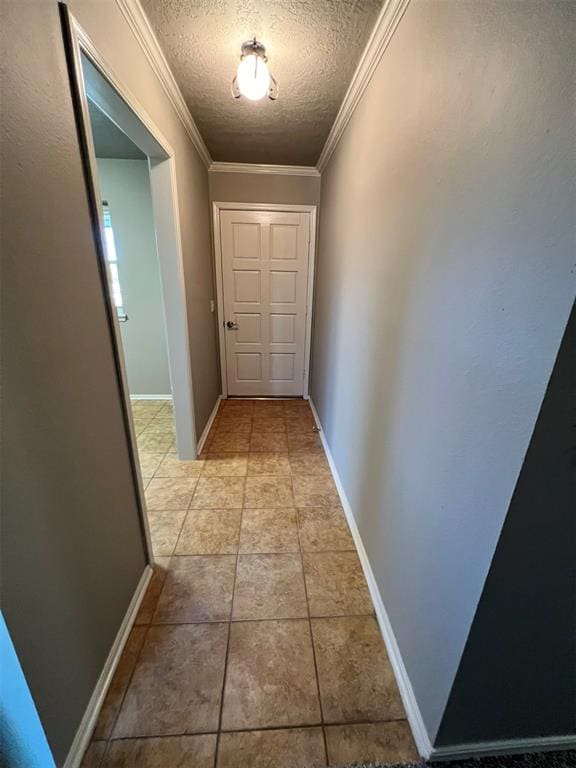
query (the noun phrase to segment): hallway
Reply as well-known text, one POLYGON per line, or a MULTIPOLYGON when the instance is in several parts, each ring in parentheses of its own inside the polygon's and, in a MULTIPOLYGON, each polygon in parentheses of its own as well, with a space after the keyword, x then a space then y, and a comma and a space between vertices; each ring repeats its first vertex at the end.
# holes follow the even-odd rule
POLYGON ((576 329, 574 94, 576 79, 576 0, 286 0, 25 0, 0 3, 5 59, 0 127, 3 308, 0 670, 0 765, 12 768, 297 768, 420 765, 563 750, 575 766, 576 574, 574 508, 574 356, 576 329))
POLYGON ((174 454, 171 404, 160 401, 138 401, 134 409, 156 566, 153 578, 104 705, 83 768, 158 768, 166 766, 311 768, 360 760, 409 761, 417 757, 394 678, 374 615, 370 597, 308 403, 299 400, 223 401, 200 460, 180 463, 174 454))

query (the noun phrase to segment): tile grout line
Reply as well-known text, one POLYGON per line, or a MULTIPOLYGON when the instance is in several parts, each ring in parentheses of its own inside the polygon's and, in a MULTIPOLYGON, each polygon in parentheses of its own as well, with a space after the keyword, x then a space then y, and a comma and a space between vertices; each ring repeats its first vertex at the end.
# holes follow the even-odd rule
MULTIPOLYGON (((192 508, 192 504, 193 500, 200 477, 200 476, 194 478, 189 478, 195 480, 193 491, 192 491, 188 505, 185 511, 185 515, 181 526, 177 536, 176 541, 171 553, 170 558, 174 557, 179 544, 182 533, 190 512, 192 508)), ((159 602, 165 584, 164 583, 158 600, 159 602)))
POLYGON ((238 545, 236 555, 236 559, 232 589, 226 648, 225 654, 220 704, 219 710, 218 727, 216 738, 214 760, 213 767, 217 768, 219 753, 220 737, 222 730, 222 721, 226 683, 227 676, 233 613, 236 584, 238 572, 239 560, 240 539, 245 498, 245 492, 246 480, 244 477, 243 486, 243 493, 242 506, 240 510, 240 523, 238 531, 238 545))
MULTIPOLYGON (((279 617, 253 618, 233 619, 229 622, 225 619, 189 621, 175 621, 157 622, 151 621, 149 626, 180 626, 229 623, 234 624, 252 624, 275 621, 291 622, 306 621, 308 615, 279 617)), ((324 621, 333 619, 356 618, 374 618, 374 613, 348 614, 334 614, 311 616, 311 619, 324 621)), ((236 556, 233 554, 223 555, 230 558, 236 556)), ((299 553, 280 553, 290 555, 296 555, 299 553)), ((147 624, 140 624, 139 626, 147 626, 147 624)), ((243 555, 246 553, 238 553, 243 555)), ((210 555, 205 557, 211 557, 210 555)))
MULTIPOLYGON (((119 717, 139 662, 151 628, 154 626, 163 626, 153 624, 154 615, 166 584, 165 578, 149 622, 144 625, 134 625, 131 631, 137 626, 145 626, 144 636, 142 642, 134 660, 134 664, 129 676, 112 724, 106 739, 106 745, 103 753, 100 758, 99 767, 103 764, 108 752, 119 717)), ((192 503, 193 493, 192 493, 178 537, 177 541, 170 556, 171 559, 177 546, 183 527, 192 503)), ((171 449, 167 449, 159 465, 160 466, 171 449)), ((195 490, 198 481, 197 477, 194 489, 195 490)), ((146 507, 146 513, 148 517, 148 510, 146 507)), ((156 474, 157 469, 153 476, 156 474)), ((156 564, 154 561, 153 566, 156 564)), ((152 554, 154 560, 154 554, 152 554)))
MULTIPOLYGON (((308 729, 312 730, 322 728, 324 724, 320 721, 315 723, 298 723, 286 725, 261 726, 256 728, 228 729, 222 730, 221 734, 235 734, 308 729)), ((217 735, 217 731, 207 731, 203 731, 151 734, 140 734, 129 736, 122 736, 109 739, 113 742, 155 739, 191 737, 211 735, 217 735)), ((324 725, 328 727, 343 727, 357 725, 383 725, 391 723, 405 723, 407 718, 391 718, 374 720, 366 719, 343 721, 329 721, 324 725)), ((103 742, 107 740, 102 738, 93 740, 97 742, 103 742)), ((224 624, 227 622, 219 622, 224 624)))
MULTIPOLYGON (((163 452, 158 450, 158 453, 163 453, 162 457, 157 467, 148 480, 156 479, 156 474, 170 451, 170 447, 163 452)), ((163 405, 158 412, 153 416, 142 432, 142 435, 149 426, 150 427, 163 410, 163 405)), ((175 432, 174 417, 172 412, 170 412, 172 423, 174 437, 173 440, 175 439, 175 432)), ((140 449, 138 445, 138 439, 141 435, 136 435, 136 445, 139 459, 140 449)), ((155 451, 142 451, 142 453, 155 453, 155 451)), ((133 421, 135 417, 134 410, 132 409, 133 421)), ((141 469, 141 475, 142 473, 142 467, 141 469)))
MULTIPOLYGON (((108 753, 111 741, 113 741, 113 735, 125 700, 136 670, 148 636, 152 623, 152 616, 150 622, 138 625, 134 623, 128 636, 128 643, 132 633, 137 626, 145 627, 141 645, 135 657, 133 666, 128 678, 114 717, 106 738, 102 740, 105 742, 104 751, 100 757, 97 768, 103 765, 108 753)), ((138 461, 140 452, 138 445, 137 435, 136 437, 136 445, 138 461)), ((89 745, 94 742, 94 730, 90 739, 89 745)), ((169 451, 168 448, 158 466, 159 467, 169 451)), ((145 513, 148 519, 148 510, 146 505, 145 513)), ((150 480, 155 476, 156 469, 150 480)), ((158 413, 154 417, 150 422, 151 424, 158 413)), ((154 562, 154 555, 152 551, 152 558, 154 562)), ((98 722, 97 720, 94 728, 96 728, 98 722)), ((155 561, 152 565, 154 568, 155 561)), ((135 413, 132 411, 133 417, 135 413)))
MULTIPOLYGON (((129 676, 107 736, 105 740, 106 745, 98 763, 98 768, 103 765, 108 753, 116 726, 129 689, 139 662, 151 628, 153 626, 153 620, 155 611, 165 586, 165 579, 164 581, 153 612, 151 616, 150 621, 142 625, 133 624, 130 635, 136 626, 145 626, 144 634, 141 645, 135 657, 133 666, 129 676)), ((158 469, 171 449, 167 449, 164 454, 157 468, 150 479, 153 479, 158 469)), ((155 564, 154 554, 152 551, 153 569, 155 564)), ((148 509, 146 505, 146 514, 149 521, 148 509)), ((94 740, 92 733, 90 743, 94 740)), ((139 460, 139 449, 137 445, 138 458, 139 460)), ((191 505, 192 497, 189 501, 191 505)))
MULTIPOLYGON (((312 625, 312 621, 310 603, 306 578, 304 559, 304 552, 302 547, 301 530, 301 517, 299 508, 297 508, 296 516, 298 536, 299 540, 304 584, 308 613, 312 650, 316 677, 318 694, 322 723, 322 733, 325 751, 326 765, 330 764, 327 741, 326 727, 320 682, 320 678, 312 625)), ((294 475, 292 475, 293 494, 294 492, 294 475)), ((325 451, 323 451, 325 459, 326 458, 325 451)))
MULTIPOLYGON (((219 557, 232 556, 236 552, 186 552, 182 553, 175 553, 170 557, 219 557)), ((257 551, 243 551, 239 554, 248 555, 268 555, 299 554, 300 549, 291 549, 293 550, 257 551)), ((321 554, 337 554, 354 552, 357 550, 351 549, 333 549, 303 550, 304 554, 312 555, 321 554)), ((242 512, 241 508, 236 507, 232 508, 210 509, 205 510, 200 508, 188 510, 191 512, 201 511, 214 512, 218 511, 229 512, 242 512)), ((248 507, 247 510, 259 512, 265 509, 270 509, 279 511, 284 510, 297 511, 298 508, 279 507, 267 508, 256 508, 248 507)), ((302 509, 314 509, 312 508, 299 508, 302 509)))
MULTIPOLYGON (((295 497, 293 508, 295 512, 298 541, 298 550, 290 553, 282 552, 269 552, 261 553, 257 552, 245 553, 249 555, 270 554, 298 554, 300 558, 308 621, 311 643, 317 692, 321 719, 320 724, 312 724, 234 729, 227 731, 222 731, 222 720, 230 644, 231 627, 233 623, 267 621, 271 619, 241 619, 235 622, 233 618, 235 592, 237 580, 240 556, 240 541, 243 518, 243 513, 246 508, 246 486, 248 477, 251 476, 246 466, 246 473, 240 476, 236 475, 216 475, 212 477, 242 477, 243 498, 240 510, 240 524, 238 532, 238 546, 235 554, 236 560, 229 618, 227 622, 168 622, 154 625, 153 618, 147 623, 144 637, 120 703, 109 735, 106 740, 106 748, 102 756, 101 761, 107 756, 109 742, 113 740, 113 734, 126 696, 130 686, 149 632, 152 626, 170 626, 184 624, 226 623, 228 627, 228 633, 224 666, 218 726, 214 759, 214 768, 217 766, 220 737, 222 732, 238 733, 265 730, 289 730, 297 728, 321 727, 322 731, 325 753, 326 763, 328 763, 328 754, 325 727, 327 724, 324 717, 318 669, 312 629, 312 620, 309 597, 304 568, 304 557, 305 553, 302 547, 300 508, 296 507, 295 497)), ((321 447, 300 448, 284 451, 273 449, 262 451, 253 450, 251 444, 254 431, 254 408, 250 420, 250 430, 248 434, 248 451, 220 451, 224 453, 240 453, 245 454, 248 461, 250 453, 278 453, 285 454, 290 462, 290 457, 313 451, 320 453, 325 457, 325 453, 321 447)), ((186 509, 186 513, 170 558, 175 557, 213 557, 214 553, 175 554, 185 524, 192 507, 193 497, 200 478, 211 476, 203 474, 205 467, 203 466, 195 480, 194 489, 186 509)), ((294 497, 294 475, 298 476, 302 473, 294 473, 291 467, 291 472, 285 475, 281 474, 253 475, 254 477, 283 478, 289 477, 294 497)), ((356 549, 336 550, 321 550, 312 550, 312 554, 323 552, 327 553, 356 552, 356 549)), ((167 455, 171 452, 169 447, 165 452, 157 468, 150 479, 154 478, 167 455)), ((221 413, 213 426, 216 432, 221 425, 221 413)), ((308 475, 312 478, 318 477, 325 473, 318 472, 308 475)), ((297 620, 302 621, 303 617, 288 617, 284 620, 297 620)), ((158 603, 165 588, 164 582, 156 603, 158 603)), ((212 440, 208 440, 206 445, 208 456, 212 440)), ((389 721, 378 721, 365 720, 357 722, 391 722, 389 721)), ((314 617, 329 619, 338 617, 328 615, 324 617, 314 617)), ((349 723, 328 723, 328 725, 345 725, 349 723)), ((286 418, 284 414, 284 432, 286 435, 286 418)), ((262 434, 277 434, 274 432, 262 431, 262 434)), ((171 736, 176 734, 162 734, 160 736, 171 736)), ((349 614, 353 615, 373 615, 371 614, 349 614)), ((127 739, 140 737, 119 737, 127 739)), ((215 553, 217 557, 225 553, 215 553)), ((161 479, 180 479, 179 477, 161 479)), ((226 553, 227 557, 235 553, 226 553)), ((213 734, 212 730, 205 733, 213 734)), ((396 720, 402 721, 403 717, 396 720)), ((196 735, 185 733, 184 735, 196 735)), ((231 431, 230 435, 236 434, 231 431)))
POLYGON ((113 735, 123 706, 129 689, 131 684, 141 656, 152 624, 150 622, 145 625, 137 625, 140 626, 145 626, 144 636, 141 645, 135 658, 133 667, 128 678, 124 691, 122 695, 112 724, 110 728, 109 733, 106 739, 106 746, 101 758, 100 764, 102 764, 107 756, 110 744, 113 740, 113 735))
MULTIPOLYGON (((150 631, 152 625, 153 613, 150 620, 144 625, 138 625, 134 624, 130 633, 131 634, 136 626, 145 626, 143 639, 138 652, 135 657, 133 666, 129 676, 118 706, 106 740, 106 746, 98 764, 102 765, 106 759, 110 744, 113 739, 113 735, 123 706, 129 689, 131 684, 150 631)), ((167 449, 159 465, 160 466, 170 449, 167 449)), ((146 514, 149 521, 148 509, 146 505, 146 514)), ((154 553, 152 552, 152 558, 154 562, 154 553)), ((160 593, 160 595, 164 587, 164 583, 160 593)), ((152 565, 154 568, 155 561, 152 565)), ((128 640, 131 638, 129 634, 128 640)))
MULTIPOLYGON (((105 741, 105 748, 98 762, 100 767, 108 755, 110 741, 144 738, 160 738, 180 735, 185 736, 201 735, 202 732, 178 734, 160 734, 144 736, 127 736, 114 739, 113 734, 150 630, 154 626, 174 626, 190 624, 207 624, 218 623, 227 624, 228 632, 225 655, 221 697, 217 732, 209 731, 203 733, 216 736, 214 759, 214 768, 217 766, 220 739, 221 733, 236 733, 298 729, 303 728, 321 728, 325 752, 326 764, 328 764, 328 754, 326 732, 326 726, 396 722, 404 722, 406 718, 376 719, 364 719, 356 721, 326 722, 324 716, 317 661, 312 628, 312 618, 304 565, 304 555, 321 553, 334 554, 345 552, 357 552, 356 548, 351 549, 315 550, 304 552, 302 545, 302 532, 300 511, 316 507, 296 507, 295 497, 294 506, 299 550, 291 552, 260 552, 240 553, 240 541, 244 510, 246 509, 246 486, 249 475, 248 468, 243 476, 231 475, 236 478, 242 477, 243 496, 240 510, 240 525, 238 531, 238 542, 229 618, 227 621, 169 622, 154 624, 154 614, 149 622, 144 625, 144 636, 119 704, 108 737, 96 741, 105 741), (306 723, 301 725, 276 726, 222 730, 222 719, 232 624, 246 622, 266 622, 272 619, 241 619, 235 622, 233 618, 235 592, 239 566, 240 554, 257 555, 299 554, 301 565, 313 659, 321 721, 317 724, 306 723)), ((217 553, 175 554, 185 524, 192 507, 193 498, 198 482, 204 471, 204 466, 195 478, 194 489, 185 512, 186 513, 170 558, 177 557, 195 557, 234 556, 234 553, 217 553)), ((288 475, 253 475, 257 477, 290 477, 293 497, 294 495, 294 477, 301 474, 292 472, 288 475)), ((327 620, 344 616, 373 616, 373 611, 369 614, 342 614, 313 617, 327 620)), ((150 479, 154 478, 159 467, 171 451, 167 448, 156 470, 150 479)), ((302 621, 305 617, 296 617, 276 618, 273 620, 287 620, 302 621)), ((247 450, 222 453, 243 453, 249 458, 250 453, 263 453, 247 450)), ((156 602, 156 607, 166 586, 164 582, 156 602)), ((253 415, 250 420, 252 435, 254 420, 253 415)), ((321 446, 319 450, 325 458, 325 453, 321 446)), ((229 477, 226 475, 216 475, 212 477, 229 477)), ((293 453, 287 452, 288 460, 293 453)), ((279 453, 273 450, 264 453, 279 453)), ((310 475, 311 479, 321 474, 310 475)), ((315 449, 302 449, 306 452, 315 449)), ((181 479, 176 477, 163 479, 181 479)), ((217 428, 217 421, 213 426, 217 428)))
MULTIPOLYGON (((325 754, 325 761, 327 766, 329 763, 326 735, 324 725, 324 715, 316 653, 312 628, 311 611, 305 572, 304 557, 300 532, 300 516, 296 507, 296 522, 303 583, 306 604, 311 645, 317 693, 319 705, 321 722, 321 728, 325 754)), ((292 479, 292 492, 294 497, 294 501, 296 501, 294 494, 294 484, 292 479)))
MULTIPOLYGON (((304 556, 302 545, 300 518, 300 513, 297 507, 296 514, 296 521, 300 552, 306 601, 308 613, 308 618, 310 635, 317 688, 322 724, 321 730, 325 753, 325 757, 326 765, 329 766, 329 759, 327 741, 325 726, 324 710, 320 685, 320 679, 312 626, 310 603, 306 578, 304 556)), ((292 484, 294 499, 296 503, 294 483, 294 475, 292 475, 292 484)))
MULTIPOLYGON (((288 725, 262 725, 257 728, 224 728, 221 733, 254 733, 260 731, 290 731, 300 729, 322 728, 322 723, 319 719, 318 723, 292 723, 288 725)), ((109 741, 133 741, 137 739, 163 739, 180 738, 184 736, 215 736, 217 731, 180 731, 176 733, 143 733, 132 736, 117 736, 109 741)), ((406 723, 406 717, 392 717, 387 720, 364 718, 357 720, 328 720, 325 725, 329 728, 340 728, 350 725, 385 725, 389 723, 406 723)), ((93 741, 108 741, 104 737, 93 741)), ((219 624, 227 624, 227 621, 220 621, 219 624)))

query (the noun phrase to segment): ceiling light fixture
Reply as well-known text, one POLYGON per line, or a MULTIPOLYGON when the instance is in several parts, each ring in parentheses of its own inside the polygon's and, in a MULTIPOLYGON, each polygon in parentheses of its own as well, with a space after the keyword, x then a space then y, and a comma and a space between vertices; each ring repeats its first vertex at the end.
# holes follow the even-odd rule
POLYGON ((276 81, 269 71, 267 61, 265 46, 255 39, 245 42, 241 48, 241 55, 237 73, 232 82, 232 94, 235 99, 245 96, 248 100, 257 101, 267 95, 269 99, 274 100, 278 98, 279 87, 276 81))

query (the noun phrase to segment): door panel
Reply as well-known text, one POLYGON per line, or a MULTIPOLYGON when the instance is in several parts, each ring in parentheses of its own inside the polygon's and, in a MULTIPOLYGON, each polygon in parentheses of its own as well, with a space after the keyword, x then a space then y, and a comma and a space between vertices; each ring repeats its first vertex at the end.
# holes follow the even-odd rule
POLYGON ((222 211, 220 217, 222 258, 224 321, 232 324, 232 328, 225 327, 226 369, 229 394, 239 396, 302 396, 303 390, 309 256, 308 252, 310 223, 310 213, 259 211, 222 211))

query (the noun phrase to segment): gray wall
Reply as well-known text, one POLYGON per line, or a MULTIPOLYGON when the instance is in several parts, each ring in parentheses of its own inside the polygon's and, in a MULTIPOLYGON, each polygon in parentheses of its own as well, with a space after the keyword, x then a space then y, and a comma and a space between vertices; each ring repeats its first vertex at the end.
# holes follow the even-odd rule
POLYGON ((8 64, 3 84, 2 161, 3 362, 2 549, 0 559, 3 613, 57 764, 62 764, 146 563, 112 348, 94 246, 56 2, 3 3, 3 50, 8 64), (27 44, 21 45, 25 29, 27 44))
POLYGON ((215 298, 213 275, 213 262, 210 229, 210 208, 208 186, 208 173, 152 68, 125 20, 115 0, 68 0, 71 10, 107 63, 126 89, 134 95, 173 149, 176 163, 177 188, 182 246, 194 393, 194 405, 197 435, 201 435, 220 393, 216 317, 210 310, 210 301, 215 298))
POLYGON ((576 505, 575 467, 576 447, 574 418, 576 405, 576 306, 572 312, 544 399, 463 655, 438 736, 438 744, 572 733, 576 731, 576 525, 574 512, 576 505))
POLYGON ((320 201, 320 177, 283 175, 279 174, 267 174, 231 173, 210 171, 209 176, 211 201, 228 202, 248 202, 305 205, 318 205, 320 201))
POLYGON ((98 159, 98 178, 103 199, 108 202, 116 244, 119 276, 125 311, 130 320, 120 325, 130 393, 134 395, 170 395, 171 391, 160 271, 156 246, 148 164, 146 160, 110 159, 98 159))
POLYGON ((312 395, 374 572, 429 735, 435 739, 575 295, 574 252, 573 71, 574 5, 563 2, 412 1, 323 175, 312 375, 312 395))
MULTIPOLYGON (((3 274, 3 431, 2 482, 2 609, 56 761, 61 766, 143 570, 145 561, 112 349, 96 261, 57 7, 53 0, 9 0, 2 5, 3 48, 6 64, 3 87, 2 242, 3 274)), ((72 9, 119 79, 147 110, 175 151, 197 426, 201 433, 219 392, 215 323, 209 307, 213 292, 209 215, 208 174, 114 0, 73 0, 72 9)))

